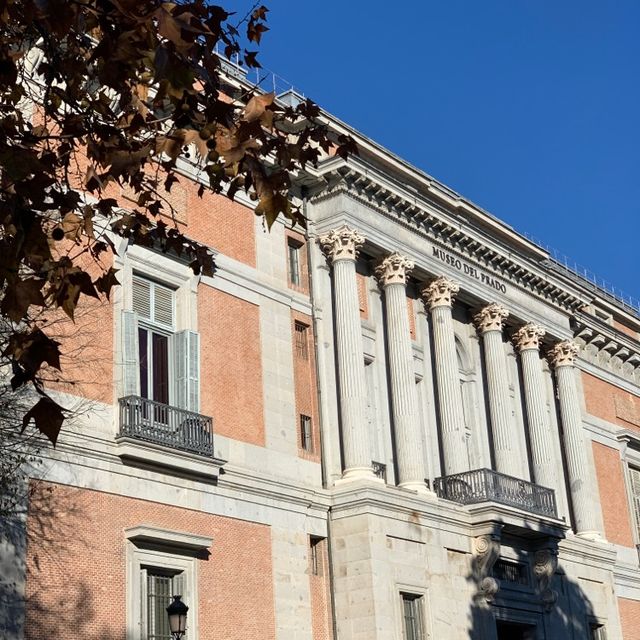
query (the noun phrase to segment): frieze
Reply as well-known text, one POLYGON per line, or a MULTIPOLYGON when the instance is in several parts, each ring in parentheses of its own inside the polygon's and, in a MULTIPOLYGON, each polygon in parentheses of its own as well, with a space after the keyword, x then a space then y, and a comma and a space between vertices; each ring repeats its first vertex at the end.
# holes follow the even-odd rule
POLYGON ((476 280, 490 288, 494 289, 504 294, 508 293, 506 285, 478 268, 463 260, 448 253, 439 247, 433 246, 431 255, 445 264, 452 267, 466 276, 476 280))

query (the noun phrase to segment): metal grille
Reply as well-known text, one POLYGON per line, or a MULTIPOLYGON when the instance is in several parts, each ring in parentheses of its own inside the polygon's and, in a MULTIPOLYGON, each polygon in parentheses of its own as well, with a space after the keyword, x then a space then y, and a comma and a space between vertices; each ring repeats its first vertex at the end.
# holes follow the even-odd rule
POLYGON ((633 467, 629 467, 629 474, 632 493, 632 499, 637 535, 639 541, 640 539, 640 470, 633 467))
POLYGON ((313 451, 312 428, 312 423, 311 418, 312 417, 300 414, 300 422, 301 444, 303 449, 310 452, 313 451))
POLYGON ((213 443, 212 418, 164 404, 136 396, 127 396, 119 400, 120 418, 120 436, 126 436, 206 456, 213 456, 213 443))
POLYGON ((496 562, 493 569, 494 576, 498 581, 527 586, 529 582, 527 567, 525 564, 500 558, 496 562))
POLYGON ((386 482, 386 465, 380 462, 372 461, 372 467, 374 475, 379 478, 386 482))
POLYGON ((295 348, 297 356, 302 359, 308 359, 308 326, 300 322, 296 321, 294 324, 295 334, 295 348))
POLYGON ((147 575, 147 640, 171 640, 171 636, 166 608, 172 600, 173 578, 168 575, 160 575, 149 572, 147 575))
POLYGON ((556 518, 557 514, 555 492, 551 489, 544 487, 488 469, 480 469, 472 471, 442 477, 435 480, 434 487, 436 493, 439 497, 462 504, 473 504, 491 501, 520 509, 544 516, 556 518))

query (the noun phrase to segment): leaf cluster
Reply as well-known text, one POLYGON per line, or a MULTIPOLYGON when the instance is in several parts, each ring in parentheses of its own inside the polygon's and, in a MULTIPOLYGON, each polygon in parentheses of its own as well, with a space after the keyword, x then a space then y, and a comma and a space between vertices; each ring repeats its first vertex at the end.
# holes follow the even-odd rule
POLYGON ((345 156, 356 151, 351 138, 332 136, 316 105, 306 100, 294 107, 280 104, 274 95, 227 78, 219 52, 252 68, 260 68, 256 49, 266 31, 267 8, 256 5, 242 19, 203 0, 0 0, 0 316, 14 328, 0 348, 13 367, 12 388, 32 385, 42 397, 24 415, 25 427, 31 420, 55 443, 65 413, 46 392, 40 378, 43 365, 59 369, 61 344, 48 335, 45 325, 33 320, 47 310, 60 308, 71 320, 81 299, 108 297, 118 281, 112 266, 117 237, 186 259, 195 273, 214 274, 213 254, 175 224, 175 214, 167 196, 185 159, 196 164, 201 172, 200 196, 207 188, 232 198, 242 190, 255 202, 255 214, 262 216, 269 228, 280 214, 294 223, 305 224, 301 212, 291 205, 291 186, 296 174, 329 152, 345 156), (134 194, 135 206, 122 207, 119 197, 123 189, 134 194))

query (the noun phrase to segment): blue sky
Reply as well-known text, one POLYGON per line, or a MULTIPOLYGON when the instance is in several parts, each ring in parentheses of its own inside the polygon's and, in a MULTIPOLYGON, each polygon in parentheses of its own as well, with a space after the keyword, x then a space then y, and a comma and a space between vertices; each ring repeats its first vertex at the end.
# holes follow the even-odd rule
POLYGON ((345 1, 325 0, 318 2, 268 0, 270 31, 263 40, 261 62, 329 111, 521 231, 530 233, 639 299, 640 172, 640 2, 636 0, 537 0, 345 1))

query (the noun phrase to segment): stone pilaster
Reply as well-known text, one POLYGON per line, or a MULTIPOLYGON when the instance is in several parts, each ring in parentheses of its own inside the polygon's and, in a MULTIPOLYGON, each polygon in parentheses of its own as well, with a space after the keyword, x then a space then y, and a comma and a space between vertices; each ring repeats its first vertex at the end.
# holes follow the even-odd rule
POLYGON ((386 257, 376 268, 376 274, 380 285, 384 291, 387 326, 387 337, 392 405, 399 484, 403 488, 423 492, 428 492, 424 480, 427 474, 424 466, 423 445, 413 362, 413 356, 407 307, 406 286, 408 276, 414 266, 413 262, 396 252, 386 257))
POLYGON ((433 333, 433 348, 435 363, 435 371, 438 394, 444 465, 444 475, 450 475, 468 470, 468 461, 461 393, 452 316, 452 301, 459 289, 459 285, 444 277, 439 277, 431 282, 423 289, 422 294, 431 314, 433 333))
POLYGON ((589 469, 590 469, 582 423, 580 405, 576 383, 574 361, 579 349, 573 341, 567 340, 556 344, 549 353, 550 360, 555 368, 559 406, 563 428, 565 457, 566 457, 569 486, 573 509, 575 530, 577 535, 588 538, 599 538, 600 534, 590 494, 589 469))
POLYGON ((489 408, 490 412, 496 470, 507 475, 518 477, 522 476, 522 464, 518 450, 517 440, 513 435, 514 423, 510 402, 509 384, 507 374, 507 365, 502 336, 502 332, 504 321, 509 315, 507 310, 499 304, 493 303, 483 308, 474 317, 480 333, 483 337, 489 408))
POLYGON ((530 323, 520 328, 513 336, 514 343, 520 354, 522 369, 524 393, 527 413, 528 425, 534 480, 539 485, 557 490, 557 481, 556 470, 560 462, 554 459, 550 440, 551 432, 544 394, 545 388, 539 351, 540 340, 545 334, 545 330, 534 324, 530 323))
POLYGON ((345 225, 319 238, 320 247, 333 265, 333 283, 334 287, 336 348, 337 354, 344 463, 343 479, 374 478, 371 463, 371 450, 366 420, 366 387, 360 315, 359 311, 355 264, 359 247, 364 243, 364 238, 356 231, 345 225))

